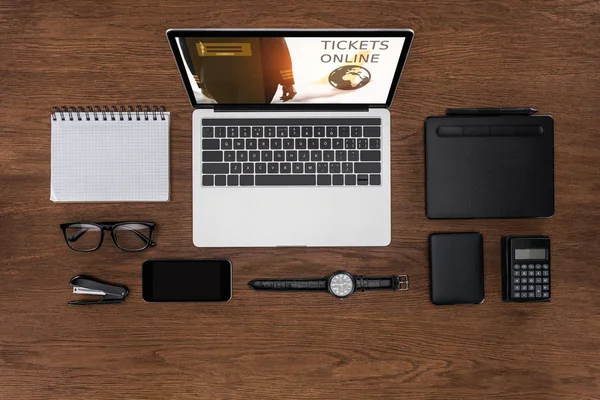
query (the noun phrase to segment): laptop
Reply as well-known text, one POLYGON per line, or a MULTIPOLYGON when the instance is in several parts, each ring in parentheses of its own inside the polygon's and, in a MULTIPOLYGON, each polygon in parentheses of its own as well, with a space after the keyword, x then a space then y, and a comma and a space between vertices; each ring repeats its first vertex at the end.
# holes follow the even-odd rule
POLYGON ((391 242, 390 107, 413 37, 412 30, 236 30, 170 29, 167 36, 194 111, 192 121, 193 151, 193 242, 196 247, 263 247, 386 246, 391 242))

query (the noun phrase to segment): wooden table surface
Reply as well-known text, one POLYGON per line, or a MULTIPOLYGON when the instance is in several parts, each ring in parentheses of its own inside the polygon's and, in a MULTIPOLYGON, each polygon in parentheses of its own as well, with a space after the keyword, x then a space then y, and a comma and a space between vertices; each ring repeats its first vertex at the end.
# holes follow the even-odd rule
POLYGON ((0 399, 110 399, 368 399, 600 399, 600 32, 600 3, 596 1, 472 1, 468 2, 318 1, 146 1, 2 1, 0 11, 0 399), (192 246, 191 109, 165 37, 165 29, 179 27, 412 28, 416 37, 392 109, 392 245, 384 248, 261 249, 199 249, 192 246), (430 221, 424 215, 423 119, 444 113, 446 107, 495 106, 532 106, 555 117, 556 213, 552 219, 448 221, 430 221), (50 108, 56 105, 164 104, 172 113, 171 146, 172 202, 154 204, 53 204, 49 199, 50 159, 50 108), (438 307, 429 302, 428 234, 438 231, 479 231, 484 235, 486 301, 483 305, 438 307), (141 263, 148 258, 230 258, 233 262, 233 300, 224 304, 147 304, 141 298, 141 263), (542 304, 517 304, 501 302, 500 236, 511 234, 548 234, 553 240, 553 301, 542 304), (342 301, 325 294, 267 294, 252 292, 245 284, 254 277, 322 277, 341 268, 360 274, 409 274, 412 283, 409 292, 360 293, 342 301), (82 254, 68 251, 57 225, 74 220, 136 220, 154 220, 158 225, 155 248, 139 254, 121 253, 108 242, 96 253, 82 254), (71 276, 83 273, 127 285, 131 294, 123 305, 69 308, 71 276))

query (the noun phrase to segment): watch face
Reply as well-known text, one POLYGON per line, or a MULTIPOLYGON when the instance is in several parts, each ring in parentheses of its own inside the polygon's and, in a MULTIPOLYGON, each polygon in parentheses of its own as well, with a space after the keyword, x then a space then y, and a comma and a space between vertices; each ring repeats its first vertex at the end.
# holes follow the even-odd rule
POLYGON ((355 287, 354 280, 349 273, 341 272, 333 275, 329 280, 329 291, 337 297, 345 297, 349 295, 353 292, 355 287))

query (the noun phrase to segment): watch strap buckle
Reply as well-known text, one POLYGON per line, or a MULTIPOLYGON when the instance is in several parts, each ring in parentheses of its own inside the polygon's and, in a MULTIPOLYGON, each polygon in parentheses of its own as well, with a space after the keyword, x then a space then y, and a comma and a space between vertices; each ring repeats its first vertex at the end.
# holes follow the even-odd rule
POLYGON ((409 289, 409 279, 407 275, 398 275, 394 276, 394 290, 401 291, 405 291, 409 289))

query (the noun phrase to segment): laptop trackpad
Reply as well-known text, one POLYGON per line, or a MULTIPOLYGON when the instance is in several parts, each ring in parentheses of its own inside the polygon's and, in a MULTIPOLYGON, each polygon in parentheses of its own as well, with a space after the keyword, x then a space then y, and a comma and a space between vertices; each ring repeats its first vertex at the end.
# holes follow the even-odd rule
POLYGON ((197 190, 198 198, 194 198, 194 244, 199 247, 265 247, 288 246, 385 246, 389 244, 391 236, 390 219, 390 200, 389 187, 357 187, 274 187, 228 188, 203 187, 197 190))

